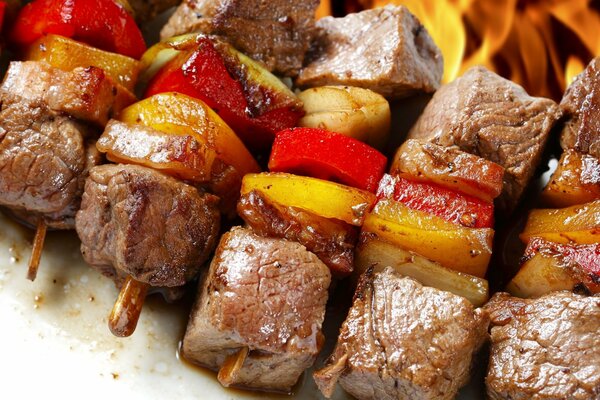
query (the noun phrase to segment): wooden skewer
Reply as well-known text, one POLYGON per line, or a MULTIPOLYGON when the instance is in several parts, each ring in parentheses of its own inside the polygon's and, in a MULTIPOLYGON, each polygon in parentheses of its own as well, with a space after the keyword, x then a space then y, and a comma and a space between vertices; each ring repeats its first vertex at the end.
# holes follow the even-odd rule
POLYGON ((228 356, 225 360, 218 373, 217 377, 219 381, 224 387, 228 387, 236 381, 237 376, 243 365, 247 357, 250 349, 246 346, 236 352, 228 356))
POLYGON ((118 337, 127 337, 132 335, 135 330, 145 299, 149 286, 148 284, 140 282, 128 275, 122 287, 117 299, 110 314, 108 322, 109 328, 114 335, 118 337))
POLYGON ((32 253, 30 258, 28 267, 27 278, 33 282, 36 278, 44 245, 46 235, 47 231, 47 227, 43 219, 41 217, 38 221, 37 228, 33 243, 32 253))

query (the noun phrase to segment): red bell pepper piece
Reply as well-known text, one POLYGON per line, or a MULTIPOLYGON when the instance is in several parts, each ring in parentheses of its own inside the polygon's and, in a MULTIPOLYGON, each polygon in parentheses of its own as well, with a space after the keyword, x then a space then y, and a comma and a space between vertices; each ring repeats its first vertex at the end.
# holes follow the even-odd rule
POLYGON ((138 59, 142 56, 146 49, 145 43, 141 33, 135 21, 124 8, 113 0, 35 0, 21 9, 10 34, 10 40, 18 46, 27 47, 46 34, 56 34, 75 39, 98 48, 138 59))
POLYGON ((375 192, 379 181, 384 174, 387 161, 386 157, 378 151, 362 142, 350 137, 320 129, 312 128, 292 128, 278 133, 273 145, 269 163, 269 170, 276 172, 285 172, 333 181, 369 191, 375 192))
MULTIPOLYGON (((247 146, 254 150, 262 150, 271 145, 277 132, 294 126, 305 113, 301 107, 289 106, 272 109, 262 112, 253 111, 252 99, 248 96, 242 83, 237 79, 234 71, 224 60, 222 55, 210 38, 198 38, 197 48, 179 55, 164 67, 153 77, 148 86, 144 97, 166 92, 178 92, 202 100, 221 116, 247 146)), ((261 103, 268 104, 275 104, 277 95, 264 92, 260 94, 268 97, 261 103)))
POLYGON ((494 211, 493 204, 434 184, 409 181, 403 178, 386 174, 381 180, 377 193, 379 198, 393 199, 402 203, 410 208, 438 216, 446 220, 466 227, 479 228, 492 228, 494 223, 494 211))
POLYGON ((541 251, 550 256, 556 256, 560 257, 563 265, 579 265, 584 271, 584 272, 593 276, 593 280, 600 282, 600 243, 583 245, 573 244, 563 244, 551 242, 541 238, 535 237, 529 241, 524 257, 527 259, 532 257, 537 253, 541 251))

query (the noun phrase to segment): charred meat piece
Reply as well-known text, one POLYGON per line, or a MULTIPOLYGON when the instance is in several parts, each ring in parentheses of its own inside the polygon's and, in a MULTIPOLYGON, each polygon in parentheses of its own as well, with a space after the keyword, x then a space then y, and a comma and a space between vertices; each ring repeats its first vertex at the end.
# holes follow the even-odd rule
POLYGON ((124 274, 130 275, 135 279, 153 286, 173 287, 183 285, 195 276, 216 245, 220 219, 215 196, 201 193, 195 188, 149 168, 131 165, 104 165, 92 169, 86 183, 80 210, 76 218, 76 230, 82 242, 81 250, 85 260, 104 274, 115 279, 124 274))
POLYGON ((556 292, 537 299, 527 300, 512 297, 505 293, 497 293, 485 307, 489 310, 492 323, 491 334, 491 355, 486 383, 489 399, 535 400, 550 399, 590 400, 600 398, 600 297, 584 297, 568 292, 556 292))
POLYGON ((27 61, 25 62, 11 62, 1 87, 2 91, 15 94, 30 102, 35 102, 45 103, 51 110, 66 113, 76 118, 104 126, 112 116, 117 114, 124 108, 135 102, 135 96, 112 80, 102 69, 94 67, 82 68, 77 68, 69 72, 53 67, 44 62, 27 61))
POLYGON ((342 221, 324 218, 294 207, 282 207, 271 202, 257 191, 252 191, 243 195, 238 204, 238 213, 255 232, 262 236, 282 238, 300 243, 320 258, 330 269, 334 276, 343 277, 348 275, 353 271, 354 253, 354 248, 358 240, 358 233, 357 228, 342 221))
POLYGON ((207 275, 199 287, 198 297, 192 311, 183 343, 183 356, 193 363, 215 370, 220 370, 219 379, 223 384, 266 390, 289 391, 305 369, 311 366, 322 345, 321 327, 324 317, 331 275, 328 268, 313 254, 297 243, 281 239, 263 238, 244 228, 236 227, 222 237, 207 275), (240 366, 231 373, 223 372, 227 358, 250 349, 240 366))
POLYGON ((172 7, 177 6, 180 2, 180 0, 127 0, 134 11, 135 15, 137 21, 142 22, 150 21, 158 15, 172 7))
POLYGON ((18 96, 2 91, 0 95, 1 104, 0 113, 0 204, 11 208, 17 217, 35 226, 42 217, 49 227, 70 229, 74 227, 75 212, 79 207, 80 198, 88 169, 99 163, 101 158, 93 146, 86 144, 86 138, 91 135, 90 129, 68 117, 50 110, 43 102, 29 102, 18 96))
POLYGON ((439 87, 443 71, 443 61, 441 53, 426 30, 417 19, 405 6, 388 6, 345 16, 341 18, 326 17, 316 22, 320 32, 316 40, 317 44, 311 56, 312 61, 301 71, 296 83, 301 86, 310 87, 329 85, 348 85, 370 89, 392 99, 405 97, 417 92, 433 92, 439 87))
POLYGON ((498 164, 505 168, 504 189, 496 204, 501 211, 511 212, 518 202, 525 188, 539 164, 551 128, 561 115, 559 108, 552 100, 548 99, 531 97, 519 86, 482 67, 474 67, 467 71, 463 76, 444 86, 436 93, 409 134, 409 138, 424 140, 443 146, 455 145, 464 151, 475 154, 498 164))
POLYGON ((591 61, 586 68, 567 89, 560 105, 568 119, 564 127, 561 138, 561 144, 564 149, 574 149, 580 152, 589 154, 600 159, 600 56, 591 61))
POLYGON ((262 62, 269 70, 288 76, 295 76, 302 66, 305 55, 315 34, 314 23, 315 11, 319 4, 319 0, 312 0, 297 2, 278 0, 269 2, 253 0, 185 0, 176 11, 161 32, 162 39, 189 32, 199 32, 223 36, 236 48, 254 59, 262 62))
POLYGON ((479 309, 475 310, 469 301, 460 296, 424 286, 410 278, 405 278, 388 268, 381 272, 375 272, 371 269, 361 276, 348 317, 342 326, 336 347, 326 366, 313 374, 318 386, 326 397, 330 397, 338 381, 347 392, 359 399, 453 399, 461 386, 468 381, 473 355, 485 341, 488 324, 487 315, 479 309))

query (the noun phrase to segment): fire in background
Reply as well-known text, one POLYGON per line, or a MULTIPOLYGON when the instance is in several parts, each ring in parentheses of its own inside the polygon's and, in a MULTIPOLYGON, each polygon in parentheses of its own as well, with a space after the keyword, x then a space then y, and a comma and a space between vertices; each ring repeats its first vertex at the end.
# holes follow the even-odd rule
POLYGON ((528 92, 534 95, 549 97, 560 100, 565 88, 593 57, 600 55, 600 1, 581 0, 360 0, 335 0, 331 3, 325 1, 320 10, 324 15, 329 12, 338 15, 391 4, 406 5, 424 24, 443 53, 445 65, 444 82, 450 82, 471 66, 482 65, 524 86, 528 92))

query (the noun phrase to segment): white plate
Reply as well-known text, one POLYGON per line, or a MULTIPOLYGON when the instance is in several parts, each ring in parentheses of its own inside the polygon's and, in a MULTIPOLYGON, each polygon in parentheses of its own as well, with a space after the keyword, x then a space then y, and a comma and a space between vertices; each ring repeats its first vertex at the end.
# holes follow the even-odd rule
MULTIPOLYGON (((2 329, 0 339, 0 397, 10 399, 50 398, 75 399, 108 399, 112 398, 143 399, 278 399, 291 397, 223 389, 217 382, 213 373, 193 368, 177 359, 178 343, 182 336, 187 316, 187 305, 179 304, 167 305, 158 297, 150 299, 145 306, 137 329, 132 337, 123 340, 113 337, 107 327, 107 315, 117 294, 114 284, 84 264, 79 251, 79 242, 73 233, 50 233, 44 251, 39 273, 35 282, 26 281, 26 267, 30 252, 32 233, 17 226, 0 213, 0 318, 2 329)), ((293 398, 306 399, 322 399, 309 374, 305 374, 293 398)), ((463 390, 459 398, 464 400, 484 398, 479 383, 463 390)), ((339 400, 346 398, 338 387, 335 398, 339 400)))

